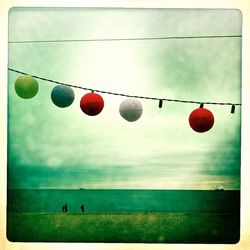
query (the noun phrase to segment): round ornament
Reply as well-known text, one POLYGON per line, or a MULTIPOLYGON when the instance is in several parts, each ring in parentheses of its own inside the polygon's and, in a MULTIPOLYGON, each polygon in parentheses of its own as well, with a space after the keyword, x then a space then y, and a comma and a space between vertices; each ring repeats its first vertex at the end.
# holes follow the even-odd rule
POLYGON ((29 99, 33 97, 37 94, 39 86, 37 81, 36 79, 32 77, 27 75, 23 75, 23 76, 18 77, 16 81, 15 82, 15 90, 18 96, 25 99, 29 99))
POLYGON ((143 110, 143 108, 141 103, 139 100, 131 98, 128 98, 121 102, 119 109, 120 115, 126 120, 130 122, 133 122, 137 120, 141 117, 143 110))
POLYGON ((192 129, 197 132, 201 133, 206 132, 212 128, 214 124, 214 117, 212 113, 212 112, 207 109, 203 108, 198 108, 191 112, 191 113, 189 117, 189 123, 192 129))
POLYGON ((80 105, 81 110, 86 114, 90 116, 95 116, 99 114, 102 110, 104 106, 104 101, 102 97, 98 94, 94 93, 89 93, 87 94, 86 94, 81 98, 80 105))
POLYGON ((62 85, 56 85, 52 90, 51 95, 51 99, 53 103, 57 106, 61 108, 64 108, 69 106, 73 103, 74 99, 74 92, 72 88, 68 86, 62 85))

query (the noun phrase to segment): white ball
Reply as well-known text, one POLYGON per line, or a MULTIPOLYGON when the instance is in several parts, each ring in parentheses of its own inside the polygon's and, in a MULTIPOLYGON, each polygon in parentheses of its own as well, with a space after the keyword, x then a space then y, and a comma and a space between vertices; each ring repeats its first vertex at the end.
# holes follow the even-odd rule
POLYGON ((141 117, 143 109, 141 102, 136 99, 130 98, 128 98, 121 102, 119 109, 120 115, 126 120, 130 122, 136 121, 137 120, 141 117))

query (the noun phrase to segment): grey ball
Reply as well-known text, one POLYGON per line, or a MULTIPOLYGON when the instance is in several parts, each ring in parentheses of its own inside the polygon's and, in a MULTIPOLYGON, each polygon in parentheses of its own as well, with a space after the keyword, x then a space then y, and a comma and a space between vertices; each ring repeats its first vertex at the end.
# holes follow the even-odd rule
POLYGON ((133 122, 137 120, 141 117, 143 110, 143 108, 141 103, 139 100, 132 98, 128 98, 121 102, 119 109, 120 115, 126 120, 130 122, 133 122))

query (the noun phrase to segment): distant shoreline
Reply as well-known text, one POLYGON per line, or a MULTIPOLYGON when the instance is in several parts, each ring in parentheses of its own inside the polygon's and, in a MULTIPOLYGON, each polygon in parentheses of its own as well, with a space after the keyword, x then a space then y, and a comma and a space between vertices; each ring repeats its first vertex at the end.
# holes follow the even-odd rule
POLYGON ((187 212, 168 212, 148 211, 127 211, 120 212, 122 211, 113 212, 115 211, 105 212, 84 212, 86 213, 78 212, 69 212, 65 213, 61 212, 14 212, 12 211, 7 213, 10 215, 35 215, 33 214, 42 215, 61 215, 65 216, 70 215, 79 215, 83 216, 88 215, 127 215, 141 214, 142 215, 146 214, 150 214, 167 215, 165 214, 172 215, 223 215, 237 215, 240 213, 234 212, 187 212))
POLYGON ((85 207, 85 212, 152 212, 181 212, 185 213, 190 212, 220 212, 238 212, 240 207, 240 191, 231 191, 201 190, 130 190, 100 189, 102 190, 92 189, 88 189, 84 190, 76 189, 65 190, 61 189, 21 189, 17 190, 8 190, 7 202, 8 208, 8 212, 61 212, 64 204, 68 203, 68 212, 80 212, 82 203, 85 207))

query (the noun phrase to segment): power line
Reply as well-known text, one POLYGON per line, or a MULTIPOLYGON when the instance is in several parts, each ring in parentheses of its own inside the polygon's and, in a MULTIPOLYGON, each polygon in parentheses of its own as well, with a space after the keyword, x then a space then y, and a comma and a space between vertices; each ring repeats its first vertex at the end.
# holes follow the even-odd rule
POLYGON ((24 75, 28 75, 37 79, 38 79, 49 82, 67 86, 84 90, 101 93, 113 95, 126 97, 133 98, 146 99, 151 100, 166 101, 171 102, 188 103, 201 104, 220 105, 230 105, 230 106, 234 105, 241 106, 241 104, 239 103, 233 103, 215 102, 197 101, 187 100, 173 99, 165 98, 161 98, 144 96, 132 95, 120 93, 110 92, 111 91, 106 91, 95 89, 84 87, 79 86, 61 82, 50 79, 45 78, 34 75, 29 74, 21 71, 10 68, 7 69, 10 71, 24 75))
POLYGON ((75 39, 47 40, 34 40, 14 41, 9 41, 10 44, 27 43, 57 43, 86 42, 104 42, 123 41, 133 41, 152 40, 161 40, 180 39, 202 39, 221 38, 235 38, 242 37, 242 35, 207 35, 205 36, 177 36, 157 37, 147 37, 127 38, 110 38, 90 39, 75 39))

